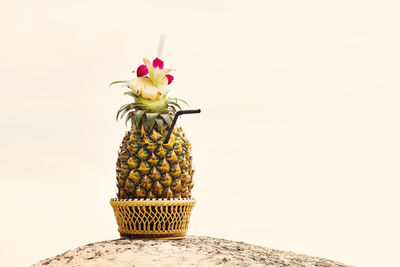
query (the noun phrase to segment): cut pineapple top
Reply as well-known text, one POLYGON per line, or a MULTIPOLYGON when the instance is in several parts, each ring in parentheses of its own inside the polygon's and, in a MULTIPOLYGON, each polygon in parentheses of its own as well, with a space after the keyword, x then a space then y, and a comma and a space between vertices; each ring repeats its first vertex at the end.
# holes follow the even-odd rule
POLYGON ((171 115, 174 116, 177 110, 175 109, 182 109, 177 101, 181 101, 186 104, 185 100, 167 97, 168 91, 167 87, 174 79, 173 75, 167 74, 173 69, 164 69, 164 63, 160 58, 155 58, 152 63, 148 59, 144 58, 143 60, 146 65, 141 65, 136 69, 137 77, 130 80, 115 81, 110 85, 120 83, 131 90, 123 94, 133 97, 134 102, 123 105, 117 112, 117 120, 125 116, 126 114, 126 122, 130 121, 132 125, 138 127, 141 123, 146 131, 152 129, 153 125, 156 123, 161 126, 164 122, 171 126, 171 115))

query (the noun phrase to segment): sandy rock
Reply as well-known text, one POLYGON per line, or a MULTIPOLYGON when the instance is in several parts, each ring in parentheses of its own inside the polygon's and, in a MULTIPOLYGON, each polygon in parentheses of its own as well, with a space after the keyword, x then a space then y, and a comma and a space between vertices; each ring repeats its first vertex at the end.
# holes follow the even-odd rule
POLYGON ((239 266, 243 267, 248 266, 318 266, 323 267, 333 266, 337 267, 346 265, 326 259, 304 255, 297 254, 290 252, 266 248, 245 243, 209 237, 189 236, 185 239, 179 240, 141 240, 119 239, 89 244, 66 252, 51 258, 45 259, 31 267, 45 266, 50 267, 68 266, 97 267, 146 267, 161 266, 165 267, 184 266, 239 266))

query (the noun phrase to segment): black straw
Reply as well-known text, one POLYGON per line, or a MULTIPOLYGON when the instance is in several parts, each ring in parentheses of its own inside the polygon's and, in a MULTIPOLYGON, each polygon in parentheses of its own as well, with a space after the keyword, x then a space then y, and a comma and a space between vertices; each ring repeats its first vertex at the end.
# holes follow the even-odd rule
POLYGON ((197 110, 183 110, 177 111, 175 115, 173 120, 166 137, 163 144, 167 144, 169 142, 170 136, 178 118, 180 115, 187 114, 199 113, 202 111, 199 109, 195 109, 197 110))

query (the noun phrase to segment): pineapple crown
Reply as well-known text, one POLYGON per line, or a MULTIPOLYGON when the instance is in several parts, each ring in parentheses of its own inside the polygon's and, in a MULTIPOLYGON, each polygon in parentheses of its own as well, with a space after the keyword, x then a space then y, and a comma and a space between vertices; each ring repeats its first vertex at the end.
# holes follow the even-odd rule
POLYGON ((140 127, 140 125, 146 130, 152 129, 156 123, 161 130, 163 128, 164 122, 171 127, 172 119, 178 110, 182 109, 177 101, 181 101, 187 105, 187 102, 181 99, 167 97, 168 91, 167 87, 174 79, 173 75, 167 74, 173 69, 164 69, 164 63, 160 58, 155 58, 152 63, 146 57, 143 60, 145 64, 138 67, 136 71, 137 76, 130 80, 125 80, 112 82, 110 86, 114 84, 120 84, 124 87, 131 89, 123 94, 133 97, 134 102, 123 105, 117 112, 116 120, 121 119, 126 115, 126 125, 129 120, 132 126, 140 127))

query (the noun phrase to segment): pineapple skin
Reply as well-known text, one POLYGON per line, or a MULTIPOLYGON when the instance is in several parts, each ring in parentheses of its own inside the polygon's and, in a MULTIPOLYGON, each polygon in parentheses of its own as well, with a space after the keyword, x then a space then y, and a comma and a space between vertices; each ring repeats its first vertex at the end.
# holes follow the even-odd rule
POLYGON ((118 191, 117 194, 118 199, 166 198, 164 199, 177 198, 190 198, 193 185, 193 177, 194 171, 192 167, 191 145, 181 127, 174 129, 167 145, 163 143, 168 132, 166 125, 161 129, 153 128, 147 131, 142 128, 133 126, 130 131, 126 132, 119 149, 116 172, 117 184, 118 191))

